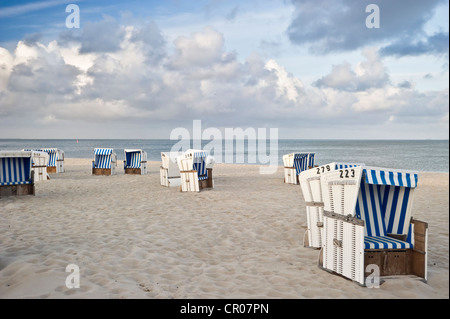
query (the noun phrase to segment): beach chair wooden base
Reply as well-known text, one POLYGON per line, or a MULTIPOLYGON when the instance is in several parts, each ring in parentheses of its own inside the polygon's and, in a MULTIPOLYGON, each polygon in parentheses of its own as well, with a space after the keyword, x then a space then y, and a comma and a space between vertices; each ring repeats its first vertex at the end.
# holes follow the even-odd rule
POLYGON ((212 169, 209 168, 207 169, 208 179, 203 180, 199 180, 197 171, 193 170, 187 171, 180 171, 181 180, 180 191, 183 192, 198 192, 202 189, 209 188, 213 188, 212 169))
POLYGON ((48 166, 47 169, 47 173, 50 174, 56 174, 57 172, 56 166, 48 166))
MULTIPOLYGON (((350 236, 342 237, 342 240, 334 240, 334 244, 339 246, 334 253, 328 252, 329 256, 336 256, 330 265, 324 266, 324 250, 327 255, 327 249, 321 249, 319 256, 319 267, 326 271, 354 281, 364 286, 366 278, 373 273, 374 269, 377 269, 379 277, 386 278, 400 276, 404 276, 415 277, 425 282, 427 281, 427 234, 428 224, 424 222, 412 219, 413 227, 414 248, 404 249, 363 249, 362 269, 364 273, 362 278, 358 276, 357 272, 350 275, 345 270, 347 261, 352 260, 355 266, 359 263, 360 254, 355 241, 356 236, 350 236), (352 250, 353 256, 343 257, 345 249, 348 253, 352 250), (349 250, 345 248, 350 246, 354 247, 349 250), (351 278, 352 275, 355 279, 351 278)), ((326 213, 326 217, 332 217, 340 220, 340 224, 335 224, 337 228, 348 227, 363 227, 363 225, 358 225, 358 219, 326 213), (353 226, 348 225, 353 222, 353 226)), ((390 235, 394 238, 404 240, 394 235, 390 235)), ((354 228, 354 232, 358 230, 354 228)))
POLYGON ((35 195, 35 185, 33 184, 24 184, 22 185, 4 185, 0 186, 0 197, 14 196, 31 195, 35 195))
POLYGON ((112 175, 111 168, 92 168, 92 175, 112 175))
POLYGON ((124 169, 125 174, 141 175, 141 168, 125 168, 125 171, 124 169))

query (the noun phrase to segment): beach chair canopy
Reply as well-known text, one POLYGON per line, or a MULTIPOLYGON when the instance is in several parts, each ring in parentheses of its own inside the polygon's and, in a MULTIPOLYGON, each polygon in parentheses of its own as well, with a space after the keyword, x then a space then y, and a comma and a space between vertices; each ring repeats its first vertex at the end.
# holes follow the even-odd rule
POLYGON ((325 210, 345 215, 355 216, 364 221, 364 239, 365 249, 383 249, 390 248, 394 249, 407 248, 412 248, 410 227, 413 192, 417 185, 418 177, 417 173, 401 170, 367 167, 356 167, 347 169, 342 169, 324 176, 322 184, 322 191, 324 191, 324 202, 325 210), (388 234, 401 235, 404 240, 388 237, 388 234))
POLYGON ((28 184, 32 184, 31 169, 31 165, 32 151, 2 151, 0 154, 0 185, 13 185, 28 184))
POLYGON ((94 153, 94 167, 97 168, 104 168, 108 169, 111 168, 112 156, 116 155, 115 154, 112 148, 95 148, 94 153))
POLYGON ((126 164, 125 168, 141 168, 141 162, 143 161, 147 161, 147 153, 144 151, 140 149, 125 149, 124 151, 126 164))
POLYGON ((303 171, 308 170, 309 167, 314 167, 314 161, 315 153, 305 152, 301 152, 303 153, 293 153, 287 154, 283 156, 283 162, 285 167, 294 167, 296 170, 296 174, 298 175, 303 171))

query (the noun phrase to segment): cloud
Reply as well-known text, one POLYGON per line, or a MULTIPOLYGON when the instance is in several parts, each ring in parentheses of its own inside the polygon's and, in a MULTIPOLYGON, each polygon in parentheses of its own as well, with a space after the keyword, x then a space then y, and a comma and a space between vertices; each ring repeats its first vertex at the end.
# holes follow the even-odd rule
POLYGON ((387 46, 381 48, 380 51, 381 55, 386 56, 415 56, 427 54, 432 55, 448 55, 449 41, 449 32, 439 32, 427 37, 425 40, 420 40, 418 41, 409 37, 401 38, 392 43, 387 46))
MULTIPOLYGON (((442 0, 423 1, 419 0, 399 0, 395 1, 385 0, 292 0, 295 10, 294 16, 287 30, 287 34, 292 43, 303 46, 307 46, 311 52, 318 54, 325 54, 335 52, 353 51, 366 46, 380 45, 389 43, 383 50, 383 55, 401 55, 429 53, 440 53, 445 50, 445 33, 440 33, 429 36, 424 30, 425 25, 432 17, 437 6, 446 2, 442 0), (366 20, 370 13, 365 12, 368 4, 375 4, 379 6, 380 28, 366 28, 366 20), (417 42, 421 37, 425 40, 417 42)), ((448 32, 447 35, 447 47, 446 52, 448 52, 448 32)))
POLYGON ((354 70, 349 63, 342 64, 333 66, 331 73, 319 79, 313 83, 314 86, 325 88, 325 87, 337 89, 345 91, 364 91, 371 88, 381 88, 389 84, 390 80, 387 71, 379 57, 375 49, 365 49, 362 54, 366 57, 366 61, 358 63, 354 70))
MULTIPOLYGON (((113 126, 132 127, 134 132, 146 132, 150 128, 170 129, 177 126, 191 124, 193 119, 203 119, 209 126, 230 127, 267 126, 302 130, 306 128, 322 132, 344 127, 358 128, 363 132, 369 127, 374 128, 404 122, 411 123, 411 134, 416 133, 414 122, 419 121, 434 128, 445 126, 448 115, 448 91, 417 92, 411 79, 396 79, 397 84, 391 83, 389 72, 375 48, 363 49, 361 62, 352 64, 344 62, 333 66, 329 74, 319 77, 311 87, 292 74, 277 59, 267 59, 255 52, 240 62, 234 52, 227 51, 223 34, 210 27, 177 38, 169 44, 155 23, 138 26, 113 24, 121 30, 121 36, 109 39, 114 50, 106 50, 104 44, 86 53, 80 50, 92 31, 80 33, 76 41, 55 40, 46 45, 39 42, 26 43, 20 40, 13 52, 0 48, 0 134, 10 136, 11 120, 17 126, 26 123, 31 132, 38 130, 44 123, 58 125, 72 131, 83 125, 95 128, 99 133, 108 129, 108 137, 124 137, 118 132, 109 131, 113 126)), ((445 136, 446 132, 436 132, 440 136, 445 136)))
POLYGON ((80 53, 116 52, 120 49, 120 45, 125 35, 125 31, 114 18, 105 15, 104 20, 97 22, 85 22, 80 40, 81 44, 80 53))

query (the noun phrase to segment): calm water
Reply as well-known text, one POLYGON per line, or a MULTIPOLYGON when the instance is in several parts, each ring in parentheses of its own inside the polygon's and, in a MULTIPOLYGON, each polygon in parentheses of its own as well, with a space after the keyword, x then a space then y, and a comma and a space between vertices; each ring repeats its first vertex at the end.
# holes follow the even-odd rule
MULTIPOLYGON (((364 163, 371 166, 434 172, 449 172, 449 140, 443 140, 313 140, 278 140, 278 146, 271 155, 277 157, 279 165, 282 165, 282 155, 294 152, 316 152, 316 164, 320 165, 336 161, 364 163)), ((36 149, 47 147, 55 147, 63 150, 67 158, 93 158, 93 151, 95 147, 114 148, 120 161, 124 159, 123 150, 127 148, 137 148, 145 150, 150 161, 161 161, 160 152, 169 151, 179 141, 173 140, 80 140, 50 140, 0 139, 0 150, 18 150, 26 148, 36 149)), ((227 162, 232 153, 235 162, 251 164, 265 162, 264 157, 259 157, 261 153, 269 155, 270 146, 268 141, 266 147, 266 154, 262 151, 258 153, 256 146, 235 142, 233 147, 225 147, 225 141, 222 146, 222 150, 217 153, 211 152, 218 162, 227 162)), ((203 141, 202 146, 207 145, 210 141, 203 141)))

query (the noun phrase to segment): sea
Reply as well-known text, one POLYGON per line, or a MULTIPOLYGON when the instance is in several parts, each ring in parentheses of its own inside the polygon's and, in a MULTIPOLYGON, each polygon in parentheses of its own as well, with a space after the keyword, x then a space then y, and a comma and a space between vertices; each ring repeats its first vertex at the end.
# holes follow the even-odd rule
POLYGON ((274 164, 276 160, 279 165, 283 165, 282 156, 294 152, 310 152, 315 153, 315 165, 321 165, 333 162, 362 163, 369 166, 429 172, 449 172, 449 140, 315 140, 293 139, 280 139, 276 141, 267 140, 265 145, 251 142, 247 140, 201 141, 183 141, 164 139, 26 139, 0 139, 0 151, 5 150, 37 149, 44 148, 57 148, 63 150, 66 158, 93 158, 94 148, 113 148, 119 160, 124 160, 124 149, 141 149, 147 152, 148 161, 161 161, 161 152, 186 150, 188 148, 203 148, 209 150, 217 163, 260 164, 274 164))

